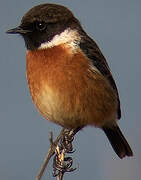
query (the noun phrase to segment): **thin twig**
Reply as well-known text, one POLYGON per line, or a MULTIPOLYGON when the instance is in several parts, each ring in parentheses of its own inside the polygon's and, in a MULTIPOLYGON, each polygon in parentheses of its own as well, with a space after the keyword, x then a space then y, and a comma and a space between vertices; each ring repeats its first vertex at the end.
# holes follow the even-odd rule
POLYGON ((63 180, 64 172, 59 172, 58 177, 57 175, 57 180, 63 180))
POLYGON ((50 147, 47 154, 46 155, 45 159, 44 160, 41 168, 36 178, 36 180, 41 180, 41 178, 46 168, 51 157, 54 155, 56 146, 64 133, 65 129, 66 128, 63 128, 58 136, 54 142, 53 141, 53 134, 51 131, 50 136, 50 147))
MULTIPOLYGON (((58 157, 58 161, 59 160, 61 165, 62 165, 64 161, 65 153, 64 148, 61 153, 58 145, 56 148, 55 154, 56 153, 58 157)), ((63 178, 64 172, 60 171, 59 172, 57 176, 57 180, 63 180, 63 178)))
MULTIPOLYGON (((63 147, 63 150, 61 146, 60 147, 58 146, 57 145, 55 153, 57 154, 58 159, 60 163, 60 165, 63 165, 66 152, 66 151, 63 147), (59 150, 62 149, 61 151, 59 150)), ((58 175, 57 176, 57 180, 63 180, 63 177, 65 173, 66 172, 68 171, 61 171, 63 170, 59 171, 58 175)), ((71 137, 72 136, 74 132, 73 129, 69 131, 68 135, 71 137)), ((72 170, 73 172, 73 169, 72 170)))

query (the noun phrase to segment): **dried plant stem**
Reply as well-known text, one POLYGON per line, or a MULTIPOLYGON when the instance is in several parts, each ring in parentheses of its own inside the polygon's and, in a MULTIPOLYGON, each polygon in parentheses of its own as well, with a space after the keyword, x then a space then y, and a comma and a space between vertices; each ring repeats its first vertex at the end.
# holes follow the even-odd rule
MULTIPOLYGON (((59 146, 57 146, 55 152, 57 154, 58 160, 59 160, 61 165, 63 164, 65 155, 65 150, 63 149, 61 153, 59 146)), ((60 171, 59 172, 57 176, 57 180, 62 180, 63 178, 64 172, 60 171)))
MULTIPOLYGON (((56 149, 55 154, 56 152, 59 161, 61 165, 63 165, 66 152, 65 148, 64 150, 63 148, 61 152, 60 149, 62 147, 57 146, 56 149)), ((63 180, 63 177, 65 173, 65 171, 59 171, 58 175, 57 176, 57 180, 63 180)), ((71 136, 73 135, 74 131, 73 129, 69 131, 68 135, 71 136)))
MULTIPOLYGON (((41 178, 46 168, 51 157, 54 155, 56 147, 59 141, 63 135, 65 130, 65 128, 63 128, 58 136, 54 142, 53 141, 53 134, 54 133, 50 132, 50 147, 47 154, 46 155, 45 159, 44 160, 41 168, 36 178, 36 180, 41 180, 41 178)), ((59 179, 57 180, 61 180, 63 179, 59 179)))
POLYGON ((57 180, 63 180, 64 173, 63 172, 59 172, 58 177, 57 175, 57 180))

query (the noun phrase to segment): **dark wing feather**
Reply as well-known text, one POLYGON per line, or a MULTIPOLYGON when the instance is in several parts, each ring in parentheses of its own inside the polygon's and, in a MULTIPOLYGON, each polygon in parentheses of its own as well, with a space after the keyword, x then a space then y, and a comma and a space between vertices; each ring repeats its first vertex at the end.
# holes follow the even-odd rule
POLYGON ((105 57, 104 57, 96 43, 88 36, 85 34, 83 34, 82 37, 82 39, 80 43, 80 47, 82 51, 86 54, 88 58, 92 60, 93 65, 105 76, 103 77, 106 77, 111 85, 115 91, 117 95, 118 104, 118 108, 117 112, 118 118, 119 119, 121 118, 121 114, 120 103, 118 91, 114 80, 110 71, 110 69, 106 61, 105 57))

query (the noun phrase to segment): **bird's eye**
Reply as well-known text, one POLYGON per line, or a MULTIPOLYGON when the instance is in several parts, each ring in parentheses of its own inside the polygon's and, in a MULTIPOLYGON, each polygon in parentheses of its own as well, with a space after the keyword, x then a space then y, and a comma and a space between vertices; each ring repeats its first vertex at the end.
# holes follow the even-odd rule
POLYGON ((46 28, 46 23, 44 22, 36 22, 35 26, 36 24, 36 29, 40 31, 44 31, 46 28))

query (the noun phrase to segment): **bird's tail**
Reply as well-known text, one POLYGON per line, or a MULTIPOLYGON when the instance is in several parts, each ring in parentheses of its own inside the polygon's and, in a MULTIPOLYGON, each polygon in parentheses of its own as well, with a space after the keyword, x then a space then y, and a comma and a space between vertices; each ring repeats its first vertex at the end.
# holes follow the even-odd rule
POLYGON ((133 153, 128 143, 122 133, 119 127, 117 126, 115 126, 111 128, 107 127, 104 127, 102 128, 109 140, 113 148, 116 153, 121 159, 125 157, 126 156, 133 156, 133 153))

